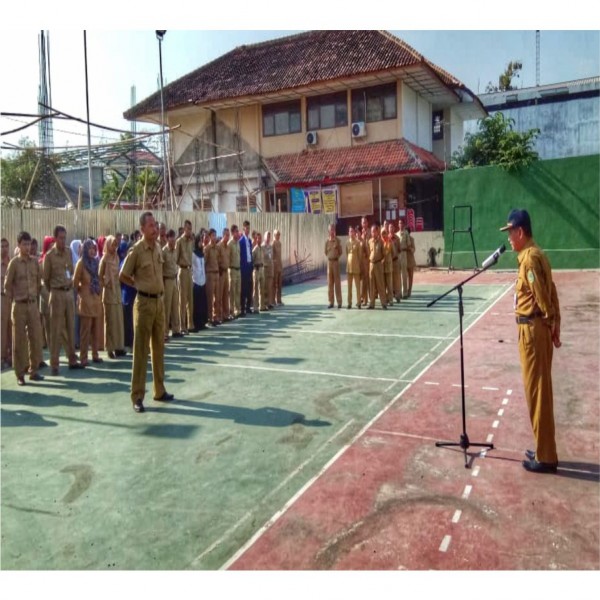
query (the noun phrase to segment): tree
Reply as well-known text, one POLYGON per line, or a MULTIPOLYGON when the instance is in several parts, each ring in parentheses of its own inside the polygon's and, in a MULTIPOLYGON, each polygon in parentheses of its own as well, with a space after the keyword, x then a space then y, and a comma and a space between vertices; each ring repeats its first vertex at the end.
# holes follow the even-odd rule
POLYGON ((21 138, 18 145, 24 149, 12 153, 6 158, 2 158, 0 162, 1 182, 1 204, 5 207, 27 208, 30 204, 32 194, 50 169, 54 170, 60 165, 57 156, 48 156, 42 155, 36 150, 34 142, 27 138, 21 138), (26 195, 33 178, 30 197, 26 200, 26 195))
POLYGON ((516 89, 512 84, 513 78, 519 78, 522 67, 522 61, 515 60, 508 63, 507 67, 503 73, 498 77, 498 86, 494 86, 490 81, 485 89, 486 93, 491 93, 508 91, 516 89))
POLYGON ((151 168, 147 167, 137 174, 135 184, 130 177, 125 182, 120 178, 115 170, 109 170, 107 177, 108 181, 103 187, 101 191, 102 207, 107 208, 111 202, 115 202, 120 195, 120 201, 127 202, 132 202, 135 198, 142 199, 145 191, 147 195, 153 194, 157 189, 160 177, 151 168))
POLYGON ((540 132, 538 128, 523 132, 514 131, 514 119, 505 117, 503 113, 499 112, 478 121, 478 131, 474 134, 467 133, 465 137, 465 144, 452 155, 451 168, 465 168, 492 165, 497 165, 509 170, 523 167, 538 159, 538 155, 533 146, 540 132))

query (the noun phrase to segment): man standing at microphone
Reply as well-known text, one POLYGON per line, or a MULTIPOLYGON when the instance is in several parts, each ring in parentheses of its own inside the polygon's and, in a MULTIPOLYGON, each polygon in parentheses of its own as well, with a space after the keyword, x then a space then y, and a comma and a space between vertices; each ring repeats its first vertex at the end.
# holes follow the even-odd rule
POLYGON ((519 267, 515 293, 515 308, 520 358, 526 399, 536 445, 535 451, 526 450, 527 459, 522 464, 526 470, 539 473, 556 472, 558 461, 556 449, 551 370, 553 347, 560 348, 560 311, 557 293, 548 259, 532 238, 532 228, 528 211, 515 209, 508 214, 507 225, 500 231, 508 231, 508 240, 513 250, 518 253, 517 258, 519 267))

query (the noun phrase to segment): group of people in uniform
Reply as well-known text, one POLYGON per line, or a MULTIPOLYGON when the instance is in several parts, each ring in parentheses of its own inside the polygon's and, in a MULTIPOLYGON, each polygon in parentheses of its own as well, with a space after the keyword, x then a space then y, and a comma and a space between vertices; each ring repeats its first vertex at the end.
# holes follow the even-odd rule
MULTIPOLYGON (((356 292, 356 308, 374 309, 377 297, 383 309, 411 296, 415 266, 415 242, 403 219, 399 220, 397 232, 394 221, 385 221, 381 226, 378 222, 370 226, 367 217, 362 217, 360 226, 349 228, 345 252, 347 259, 347 310, 353 307, 353 286, 356 292)), ((324 252, 327 259, 328 308, 333 308, 335 299, 338 309, 342 309, 342 292, 339 260, 343 255, 342 245, 336 234, 335 224, 331 224, 324 252)))
POLYGON ((2 274, 2 368, 13 367, 19 385, 25 385, 26 376, 33 382, 44 381, 39 370, 48 366, 43 359, 43 347, 49 348, 51 375, 59 375, 59 354, 63 347, 70 369, 84 369, 90 362, 101 363, 100 350, 104 348, 111 359, 127 355, 127 347, 133 348, 132 402, 143 401, 149 342, 152 346, 155 399, 169 399, 164 387, 163 346, 172 337, 177 338, 251 314, 273 309, 282 303, 282 252, 280 231, 266 232, 263 241, 260 232, 250 232, 250 223, 245 221, 241 232, 235 224, 218 239, 214 229, 203 229, 194 236, 191 222, 187 220, 177 234, 155 221, 151 213, 145 213, 140 220, 141 230, 127 236, 119 234, 73 241, 67 246, 67 231, 61 224, 44 241, 42 254, 38 256, 37 242, 25 231, 19 233, 14 258, 10 258, 9 240, 2 239, 2 274))

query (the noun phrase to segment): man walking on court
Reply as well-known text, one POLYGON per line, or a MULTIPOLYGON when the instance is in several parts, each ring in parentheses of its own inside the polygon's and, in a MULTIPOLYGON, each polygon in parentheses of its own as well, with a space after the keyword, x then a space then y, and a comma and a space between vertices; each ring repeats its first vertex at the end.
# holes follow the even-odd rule
POLYGON ((329 236, 326 242, 324 253, 328 260, 327 272, 328 282, 328 297, 329 303, 328 308, 333 308, 334 302, 334 288, 335 290, 335 297, 339 310, 342 305, 341 281, 340 274, 339 259, 342 255, 342 249, 340 240, 336 237, 335 224, 329 224, 329 236))
POLYGON ((134 339, 131 390, 131 399, 134 411, 138 413, 144 412, 143 403, 145 392, 148 352, 150 348, 152 366, 154 401, 171 401, 175 397, 166 391, 164 384, 164 333, 165 321, 164 304, 162 298, 164 292, 163 271, 163 258, 160 246, 157 242, 158 232, 155 220, 151 212, 144 212, 140 217, 140 224, 143 237, 133 247, 125 259, 119 277, 121 282, 137 289, 137 293, 134 306, 134 339))
POLYGON ((539 473, 556 472, 558 462, 555 439, 551 369, 553 347, 560 348, 560 311, 557 293, 548 259, 532 238, 532 230, 529 213, 525 210, 513 210, 508 214, 507 225, 500 230, 508 232, 508 240, 513 250, 518 253, 517 258, 519 267, 515 295, 515 310, 518 333, 519 352, 526 399, 536 445, 535 451, 526 450, 527 459, 522 464, 526 470, 539 473))

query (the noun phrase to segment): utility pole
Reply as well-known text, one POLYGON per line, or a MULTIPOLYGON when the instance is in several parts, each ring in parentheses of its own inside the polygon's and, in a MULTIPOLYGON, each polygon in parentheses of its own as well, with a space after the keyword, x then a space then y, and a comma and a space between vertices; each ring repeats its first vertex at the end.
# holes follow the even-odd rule
POLYGON ((163 164, 164 173, 163 177, 164 189, 168 196, 168 200, 172 209, 170 176, 168 164, 168 159, 166 147, 165 128, 164 103, 163 84, 162 53, 162 42, 167 30, 155 30, 159 45, 160 84, 161 112, 162 142, 163 164))
POLYGON ((540 30, 536 30, 536 86, 540 86, 540 30))
POLYGON ((88 68, 87 63, 87 39, 86 30, 84 30, 84 52, 85 74, 85 87, 86 99, 87 121, 87 134, 88 156, 88 186, 90 209, 93 209, 94 205, 93 194, 92 177, 91 154, 91 144, 90 121, 89 98, 88 68))

